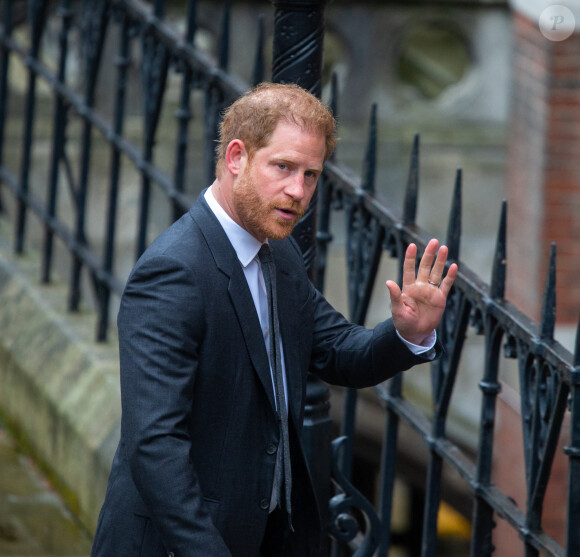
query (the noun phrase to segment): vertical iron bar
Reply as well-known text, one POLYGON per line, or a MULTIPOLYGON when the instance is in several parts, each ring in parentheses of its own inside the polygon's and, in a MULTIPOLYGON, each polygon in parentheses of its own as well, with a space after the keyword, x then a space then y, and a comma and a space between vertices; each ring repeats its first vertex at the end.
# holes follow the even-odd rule
MULTIPOLYGON (((370 291, 368 287, 364 289, 368 292, 368 297, 363 300, 363 289, 361 288, 363 280, 363 267, 364 251, 369 247, 364 243, 365 235, 365 228, 367 224, 363 210, 363 198, 358 198, 359 206, 353 208, 356 221, 356 227, 353 231, 351 226, 347 225, 348 232, 347 249, 351 252, 348 258, 351 271, 348 276, 350 319, 359 324, 363 324, 370 297, 370 291), (352 246, 351 237, 353 233, 356 237, 356 244, 352 246)), ((345 392, 345 399, 341 434, 346 437, 342 454, 341 469, 345 477, 350 481, 352 473, 353 453, 353 443, 356 425, 356 409, 358 393, 355 389, 348 388, 345 392)), ((373 103, 369 123, 369 135, 367 145, 363 175, 363 190, 370 193, 374 190, 377 137, 376 128, 376 120, 377 106, 373 103)), ((372 264, 372 275, 376 273, 380 256, 380 251, 372 264)), ((378 245, 382 248, 382 236, 378 245)))
POLYGON ((208 84, 205 94, 204 117, 205 154, 204 158, 206 166, 206 183, 209 184, 213 183, 215 176, 216 154, 215 149, 215 141, 218 137, 219 117, 220 110, 224 101, 222 92, 212 84, 208 84))
POLYGON ((488 486, 491 480, 491 476, 496 397, 502 386, 497 382, 498 370, 498 357, 502 334, 496 329, 494 319, 488 316, 485 325, 485 367, 484 378, 479 385, 483 393, 481 411, 477 464, 475 501, 473 517, 472 557, 481 556, 488 556, 493 553, 492 532, 494 526, 493 515, 493 508, 480 496, 478 488, 488 486))
MULTIPOLYGON (((223 93, 211 80, 207 85, 205 97, 204 118, 205 148, 206 176, 206 181, 209 185, 215 180, 215 169, 216 157, 215 148, 221 115, 221 111, 224 107, 224 97, 223 93)), ((229 50, 230 16, 231 4, 229 0, 224 5, 224 12, 222 18, 222 24, 218 58, 220 68, 227 69, 229 58, 229 50)))
MULTIPOLYGON (((454 381, 456 370, 453 366, 459 363, 449 361, 449 350, 445 350, 439 359, 431 363, 432 388, 433 398, 436 403, 436 413, 434 417, 442 422, 438 424, 434 421, 433 435, 437 436, 444 435, 445 427, 444 423, 446 418, 449 401, 451 395, 452 385, 449 385, 450 380, 454 381)), ((452 201, 448 222, 447 237, 448 261, 458 261, 460 248, 462 225, 462 172, 458 170, 456 176, 452 201)), ((450 295, 445 314, 438 327, 438 336, 444 347, 452 347, 455 352, 456 346, 463 346, 463 338, 454 337, 456 342, 450 342, 446 318, 452 310, 452 298, 450 295)), ((463 300, 463 312, 466 304, 463 300)), ((459 333, 456 326, 455 335, 459 333)), ((464 334, 464 329, 460 329, 461 333, 464 334)), ((462 311, 459 315, 464 316, 462 311)), ((461 325, 465 325, 462 320, 461 325)))
MULTIPOLYGON (((183 193, 185 189, 185 180, 187 164, 187 157, 188 135, 189 123, 192 116, 190 102, 191 92, 193 77, 193 71, 190 64, 183 62, 182 71, 182 81, 179 107, 176 112, 176 116, 178 120, 178 130, 176 150, 176 159, 174 171, 174 181, 175 187, 178 192, 183 193)), ((187 20, 185 38, 187 45, 193 45, 197 23, 197 0, 190 0, 188 5, 187 20)), ((173 220, 177 220, 183 212, 183 209, 175 199, 173 205, 173 220)))
POLYGON ((185 38, 187 44, 194 45, 196 30, 197 32, 197 18, 198 0, 188 0, 187 19, 185 38))
POLYGON ((316 276, 315 285, 322 293, 324 290, 324 283, 327 260, 327 256, 328 244, 332 241, 333 237, 329 230, 330 222, 330 207, 332 195, 332 186, 323 174, 320 178, 318 183, 319 195, 319 203, 318 226, 316 234, 316 240, 318 248, 316 262, 316 276))
POLYGON ((507 265, 507 252, 506 254, 507 245, 506 239, 507 233, 507 203, 504 199, 502 203, 499 229, 494 256, 490 290, 490 297, 495 300, 503 300, 505 292, 507 265))
MULTIPOLYGON (((28 73, 28 83, 24 123, 24 127, 18 196, 15 239, 15 252, 19 254, 23 252, 27 210, 26 198, 29 188, 29 179, 31 167, 31 157, 33 138, 33 130, 36 102, 36 90, 37 76, 29 64, 28 73)), ((38 59, 42 35, 46 21, 47 0, 37 0, 28 2, 28 18, 31 28, 31 48, 28 56, 28 60, 38 59)))
MULTIPOLYGON (((322 60, 324 29, 324 14, 325 0, 272 0, 275 8, 273 47, 272 81, 279 83, 296 83, 320 98, 322 88, 322 60)), ((328 503, 331 493, 331 461, 332 455, 330 443, 312 443, 315 438, 331 439, 331 422, 328 411, 328 388, 319 380, 309 373, 307 385, 303 440, 311 470, 316 479, 315 486, 320 507, 323 529, 327 529, 328 503)), ((316 191, 306 212, 294 230, 293 235, 301 249, 309 276, 313 281, 316 270, 315 261, 315 238, 318 194, 316 191)), ((328 555, 328 539, 326 535, 321 554, 328 555)))
MULTIPOLYGON (((119 51, 116 59, 117 75, 113 125, 115 135, 122 136, 124 126, 128 71, 130 63, 130 31, 128 19, 124 13, 119 25, 119 51)), ((107 215, 107 225, 105 235, 105 249, 103 259, 103 269, 106 274, 112 274, 114 261, 117 211, 119 185, 121 166, 121 153, 115 145, 111 143, 111 158, 109 192, 107 215)), ((99 318, 97 328, 97 341, 106 341, 109 321, 110 298, 111 294, 110 287, 100 281, 99 286, 101 291, 99 297, 99 318)))
POLYGON ((447 232, 446 244, 448 248, 448 260, 459 262, 462 227, 462 169, 457 169, 451 210, 449 216, 447 232))
POLYGON ((403 211, 403 223, 406 225, 411 225, 415 224, 418 200, 419 176, 419 136, 417 133, 414 138, 409 171, 406 188, 403 211))
POLYGON ((360 215, 361 211, 359 207, 359 195, 346 198, 344 214, 346 233, 346 253, 347 275, 347 289, 348 311, 349 318, 352 319, 355 314, 358 301, 361 259, 360 241, 361 232, 360 228, 362 224, 360 215))
MULTIPOLYGON (((447 337, 448 332, 440 326, 439 331, 440 339, 448 353, 446 357, 432 363, 433 372, 439 375, 438 382, 439 388, 434 391, 435 399, 432 429, 433 439, 445 438, 446 423, 452 391, 454 386, 465 337, 465 333, 469 322, 470 310, 470 304, 463 299, 457 311, 455 327, 453 331, 453 338, 450 342, 447 337)), ((441 500, 442 466, 442 459, 430 446, 430 457, 425 494, 425 509, 422 536, 422 557, 434 557, 436 553, 438 513, 441 500)), ((450 311, 449 307, 445 311, 450 311)))
MULTIPOLYGON (((169 64, 169 53, 166 47, 158 41, 153 34, 146 32, 143 41, 142 75, 144 94, 144 112, 145 126, 143 156, 144 162, 149 163, 153 161, 155 138, 160 116, 162 102, 165 91, 169 64)), ((147 247, 147 238, 151 191, 151 179, 147 173, 143 171, 142 176, 136 251, 136 258, 140 257, 147 247)), ((155 17, 161 18, 163 14, 163 2, 157 1, 155 17)))
MULTIPOLYGON (((84 30, 87 50, 86 63, 86 70, 85 103, 88 108, 93 108, 95 103, 95 93, 98 75, 103 49, 108 13, 107 2, 92 4, 86 0, 83 4, 83 20, 86 26, 84 30)), ((86 244, 85 226, 91 158, 92 136, 92 123, 86 118, 83 123, 81 146, 81 152, 79 186, 76 198, 76 216, 75 239, 78 244, 86 244)), ((83 264, 80 257, 74 254, 71 275, 71 284, 69 296, 69 311, 78 311, 81 297, 81 272, 83 264)))
MULTIPOLYGON (((394 482, 396 471, 396 455, 398 440, 398 435, 399 419, 398 415, 387 407, 387 414, 384 438, 382 445, 381 464, 381 485, 379 507, 380 517, 382 526, 381 531, 381 538, 379 548, 377 553, 377 557, 388 557, 392 530, 392 509, 394 493, 394 482)), ((397 376, 389 381, 389 391, 396 393, 400 388, 400 380, 397 376)))
MULTIPOLYGON (((540 457, 538 449, 540 445, 540 432, 542 416, 539 409, 543 369, 537 369, 533 390, 534 398, 531 428, 531 442, 528 455, 526 485, 528 492, 528 510, 526 518, 527 525, 533 528, 539 526, 540 517, 534 518, 531 508, 532 500, 532 494, 540 465, 540 457)), ((552 244, 549 264, 547 270, 540 326, 540 339, 545 340, 551 340, 553 336, 555 317, 556 296, 555 291, 556 263, 556 246, 552 244)), ((528 555, 528 547, 525 551, 528 555)))
MULTIPOLYGON (((323 173, 319 181, 319 198, 318 221, 316 237, 317 250, 315 286, 323 293, 327 258, 328 245, 332 240, 333 237, 329 230, 330 224, 330 212, 332 197, 332 187, 323 173)), ((338 110, 338 97, 337 76, 335 72, 332 74, 330 107, 335 118, 337 118, 338 110)), ((331 156, 332 160, 335 156, 335 152, 331 156)))
POLYGON ((353 450, 353 443, 355 432, 356 414, 356 410, 358 395, 358 390, 351 388, 344 388, 345 395, 341 429, 341 435, 346 438, 344 442, 340 467, 342 472, 349 481, 352 474, 353 450))
POLYGON ((545 285, 542 308, 540 326, 540 336, 542 340, 548 341, 553 339, 556 319, 556 244, 552 243, 550 251, 550 256, 545 285))
POLYGON ((362 186, 365 192, 371 193, 375 192, 376 165, 377 151, 377 103, 372 104, 369 122, 369 133, 367 143, 362 180, 362 186))
MULTIPOLYGON (((359 196, 358 220, 357 271, 355 278, 355 302, 350 319, 355 323, 363 325, 365 321, 382 252, 385 233, 384 227, 380 225, 378 221, 373 221, 364 207, 364 196, 359 196)), ((375 189, 377 146, 377 106, 375 103, 372 107, 369 128, 369 136, 363 174, 363 189, 366 194, 374 195, 375 189)))
MULTIPOLYGON (((12 35, 13 21, 13 6, 12 2, 4 1, 1 24, 3 33, 3 39, 0 43, 0 168, 2 168, 4 161, 4 145, 5 139, 6 117, 8 105, 8 73, 10 58, 10 50, 4 41, 12 35)), ((0 215, 4 210, 2 196, 1 179, 0 182, 0 215)))
MULTIPOLYGON (((396 470, 396 457, 398 441, 399 415, 387 405, 387 414, 381 461, 381 483, 380 506, 380 517, 383 528, 377 557, 388 557, 389 553, 391 537, 392 509, 394 494, 396 470)), ((402 374, 397 374, 387 382, 388 400, 398 399, 402 397, 402 374)), ((398 284, 402 284, 403 266, 406 248, 400 235, 397 240, 398 272, 398 284)))
POLYGON ((155 17, 159 19, 162 19, 164 15, 165 4, 165 0, 154 0, 153 12, 155 17))
POLYGON ((264 16, 260 15, 258 18, 258 34, 256 52, 254 62, 254 67, 252 77, 252 83, 254 86, 262 82, 264 78, 264 52, 265 30, 265 25, 264 16))
MULTIPOLYGON (((558 395, 559 401, 552 410, 549 432, 544 447, 542 447, 542 440, 543 436, 541 426, 543 418, 540 408, 542 394, 543 370, 538 368, 534 390, 534 410, 532 432, 531 455, 527 477, 527 499, 526 528, 532 531, 540 529, 544 496, 550 468, 558 440, 559 427, 563 416, 566 393, 560 387, 558 395)), ((540 337, 544 342, 553 340, 555 321, 556 299, 556 245, 552 244, 544 292, 540 328, 540 337)), ((535 557, 540 554, 537 549, 529 543, 525 543, 525 557, 535 557)))
MULTIPOLYGON (((55 109, 53 123, 52 151, 47 198, 47 214, 50 219, 55 218, 58 192, 59 169, 60 163, 64 155, 66 135, 67 115, 64 99, 59 93, 55 91, 55 109)), ((59 11, 62 18, 62 25, 59 37, 60 55, 57 79, 59 83, 66 84, 66 67, 68 55, 68 38, 73 16, 69 0, 62 0, 59 11)), ((54 232, 49 224, 45 226, 41 280, 44 284, 50 282, 53 257, 54 232)))
MULTIPOLYGON (((473 529, 471 551, 472 557, 487 556, 493 554, 492 531, 494 526, 493 515, 493 508, 479 495, 479 488, 489 486, 491 478, 492 456, 496 397, 502 387, 498 382, 499 355, 502 331, 497 328, 497 323, 492 315, 488 314, 485 318, 484 328, 485 340, 485 360, 484 377, 479 385, 483 394, 482 399, 476 477, 476 484, 475 501, 473 515, 473 529)), ((494 260, 492 283, 490 290, 490 304, 502 300, 505 287, 506 259, 506 203, 503 202, 494 260)))
POLYGON ((572 557, 580 554, 580 529, 578 525, 580 521, 580 323, 577 330, 573 366, 570 382, 571 386, 570 401, 570 444, 565 448, 565 452, 569 459, 567 509, 566 557, 572 557))
POLYGON ((535 531, 541 528, 541 523, 544 501, 551 470, 558 444, 561 427, 566 409, 566 403, 568 398, 569 390, 568 386, 564 383, 560 383, 556 394, 544 445, 532 489, 529 493, 528 498, 528 527, 535 531))
MULTIPOLYGON (((491 477, 493 438, 493 433, 495 418, 495 401, 501 387, 497 380, 498 372, 498 357, 502 335, 495 327, 496 323, 492 316, 488 315, 485 319, 484 329, 485 339, 485 360, 484 379, 479 383, 483 394, 481 409, 479 444, 476 477, 476 489, 473 516, 473 529, 471 549, 472 557, 487 556, 491 555, 494 549, 492 541, 492 532, 494 525, 492 508, 479 494, 479 488, 489 485, 491 477)), ((507 216, 507 203, 503 201, 496 245, 490 290, 490 303, 503 300, 505 289, 505 280, 507 263, 506 246, 507 216)))
POLYGON ((230 30, 231 12, 231 0, 224 0, 224 9, 222 22, 221 37, 218 52, 218 62, 220 69, 227 70, 229 63, 230 30))
MULTIPOLYGON (((532 421, 530 456, 526 477, 527 499, 525 520, 527 528, 540 527, 541 515, 539 517, 532 507, 532 494, 540 465, 540 457, 538 450, 541 443, 540 438, 540 423, 541 419, 540 412, 538 408, 543 371, 538 369, 536 375, 534 387, 534 409, 532 421)), ((524 538, 524 553, 525 557, 538 557, 539 553, 537 549, 530 545, 524 538)))
MULTIPOLYGON (((322 88, 322 62, 324 27, 324 8, 327 0, 273 0, 275 11, 272 74, 272 81, 279 83, 296 83, 320 98, 322 88)), ((318 195, 316 191, 304 216, 294 229, 293 236, 301 248, 310 277, 314 279, 316 212, 318 195)))
POLYGON ((430 447, 430 459, 428 467, 424 507, 423 528, 422 532, 421 553, 421 557, 433 557, 436 555, 438 511, 441 498, 441 482, 443 462, 441 456, 434 452, 432 447, 430 447))

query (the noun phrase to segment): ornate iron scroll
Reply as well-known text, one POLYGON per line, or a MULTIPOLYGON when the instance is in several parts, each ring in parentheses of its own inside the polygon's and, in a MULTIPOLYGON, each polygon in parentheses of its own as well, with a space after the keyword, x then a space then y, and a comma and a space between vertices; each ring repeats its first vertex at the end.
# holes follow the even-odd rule
POLYGON ((329 525, 330 535, 342 542, 350 542, 360 533, 363 539, 357 542, 357 549, 352 553, 353 557, 371 557, 379 544, 380 520, 372 504, 354 487, 341 470, 340 460, 340 453, 346 441, 346 437, 340 437, 332 442, 333 455, 332 464, 333 481, 342 492, 332 497, 329 504, 329 525), (364 527, 361 523, 361 514, 364 522, 364 527))

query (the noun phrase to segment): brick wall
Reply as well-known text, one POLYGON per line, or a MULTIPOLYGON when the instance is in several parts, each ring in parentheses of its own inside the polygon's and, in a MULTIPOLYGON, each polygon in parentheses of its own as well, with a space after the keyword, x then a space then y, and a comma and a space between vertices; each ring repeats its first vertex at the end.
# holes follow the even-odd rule
POLYGON ((508 221, 508 275, 507 298, 535 320, 539 319, 550 243, 557 242, 557 321, 558 325, 577 324, 580 313, 580 33, 576 33, 562 42, 550 41, 541 34, 537 20, 514 10, 514 43, 507 179, 508 221))
MULTIPOLYGON (((511 0, 513 11, 513 53, 506 192, 508 203, 508 257, 507 298, 532 318, 539 322, 551 242, 557 244, 557 305, 556 314, 557 326, 577 325, 580 313, 580 16, 576 17, 577 30, 567 39, 560 41, 549 40, 542 34, 539 24, 540 13, 547 5, 539 0, 511 0)), ((494 449, 494 481, 514 498, 520 508, 525 509, 526 501, 525 479, 520 472, 524 468, 520 398, 504 384, 504 391, 498 400, 497 440, 494 449)), ((568 461, 563 448, 570 440, 569 414, 564 421, 544 503, 543 524, 545 531, 561 544, 565 545, 568 461)), ((523 542, 499 519, 494 536, 498 556, 523 555, 523 542)))

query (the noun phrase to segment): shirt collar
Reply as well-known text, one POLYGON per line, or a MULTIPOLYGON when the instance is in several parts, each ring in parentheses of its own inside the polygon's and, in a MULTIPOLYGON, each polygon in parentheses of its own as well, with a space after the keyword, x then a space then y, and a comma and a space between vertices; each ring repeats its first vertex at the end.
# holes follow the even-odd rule
POLYGON ((235 251, 240 262, 244 268, 252 262, 262 245, 258 240, 233 220, 217 201, 213 195, 211 185, 205 192, 204 197, 210 208, 220 223, 235 251))

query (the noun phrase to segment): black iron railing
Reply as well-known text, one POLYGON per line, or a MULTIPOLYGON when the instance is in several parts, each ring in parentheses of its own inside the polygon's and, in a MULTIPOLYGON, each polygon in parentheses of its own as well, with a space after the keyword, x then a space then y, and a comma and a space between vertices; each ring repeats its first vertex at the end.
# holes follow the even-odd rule
MULTIPOLYGON (((158 226, 164 227, 188 208, 196 192, 190 184, 209 184, 213 175, 215 137, 220 111, 249 86, 228 71, 230 3, 225 1, 217 49, 212 54, 198 48, 197 1, 188 1, 183 33, 167 22, 165 1, 113 0, 91 1, 3 0, 0 30, 0 204, 4 219, 14 224, 14 251, 21 254, 28 245, 42 248, 42 283, 50 282, 63 265, 56 248, 61 246, 68 261, 69 309, 76 312, 82 303, 94 307, 97 316, 96 339, 105 341, 111 313, 132 262, 140 255, 158 226), (24 93, 18 93, 12 77, 16 67, 26 70, 24 93), (50 133, 37 131, 38 122, 51 120, 50 133), (37 153, 50 144, 50 155, 39 162, 37 153), (47 40, 56 23, 59 28, 57 38, 47 40), (73 78, 70 67, 73 61, 80 67, 73 78), (52 55, 43 52, 51 43, 52 55)), ((573 357, 554 340, 555 312, 555 247, 551 255, 541 321, 539 327, 505 300, 506 238, 506 209, 503 205, 490 287, 462 264, 439 332, 446 354, 431 367, 431 415, 403 396, 403 375, 375 388, 372 395, 384 408, 385 432, 381 462, 380 499, 374 506, 351 485, 357 392, 348 390, 342 424, 344 435, 330 446, 327 389, 314 382, 309 389, 305 435, 320 493, 327 493, 331 463, 335 494, 327 508, 333 554, 387 555, 392 539, 391 523, 398 435, 402 423, 409 424, 428 449, 421 556, 435 556, 443 465, 453 468, 460 476, 473 500, 471 555, 491 555, 494 521, 502 519, 520 536, 526 555, 576 555, 580 554, 580 348, 573 357), (494 430, 500 364, 505 358, 517 360, 520 382, 527 504, 519 506, 492 483, 494 430), (470 457, 447 434, 449 408, 467 336, 481 335, 485 348, 479 381, 481 409, 477 455, 470 457), (541 511, 563 421, 569 419, 568 486, 561 505, 567 505, 567 540, 562 546, 544 532, 541 511)), ((419 139, 415 139, 402 214, 381 202, 375 194, 376 110, 373 106, 364 174, 361 180, 333 158, 327 165, 319 187, 318 204, 311 209, 318 221, 316 266, 312 268, 313 280, 323 289, 328 245, 332 241, 331 212, 345 213, 348 296, 351 320, 365 323, 381 257, 392 257, 401 265, 406 247, 411 241, 424 248, 429 236, 415 224, 418 194, 419 139)), ((315 17, 315 30, 301 41, 284 46, 275 24, 275 78, 286 79, 287 62, 309 56, 320 62, 323 1, 291 0, 274 3, 278 25, 287 25, 287 17, 315 17)), ((460 261, 461 221, 461 175, 458 171, 450 213, 447 239, 451 260, 460 261)), ((264 19, 258 19, 253 83, 264 79, 264 19)), ((301 233, 306 254, 314 261, 309 223, 301 233)), ((315 66, 306 86, 320 92, 320 69, 315 66)), ((330 102, 336 107, 336 92, 330 102)))

